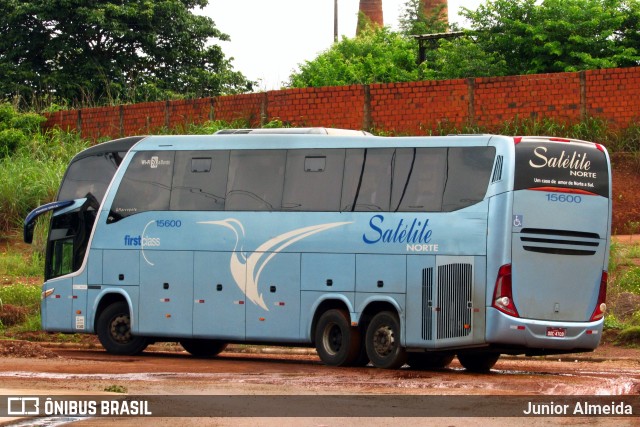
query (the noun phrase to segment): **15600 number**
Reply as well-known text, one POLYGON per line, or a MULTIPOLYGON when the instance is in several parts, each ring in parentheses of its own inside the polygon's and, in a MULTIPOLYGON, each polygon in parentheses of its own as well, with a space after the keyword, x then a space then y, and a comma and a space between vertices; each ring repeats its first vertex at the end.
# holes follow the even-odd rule
POLYGON ((160 228, 177 228, 181 227, 183 221, 179 220, 156 220, 156 226, 160 228))
POLYGON ((570 203, 576 203, 578 204, 582 202, 582 197, 578 195, 550 193, 545 196, 547 196, 547 200, 551 202, 570 203))

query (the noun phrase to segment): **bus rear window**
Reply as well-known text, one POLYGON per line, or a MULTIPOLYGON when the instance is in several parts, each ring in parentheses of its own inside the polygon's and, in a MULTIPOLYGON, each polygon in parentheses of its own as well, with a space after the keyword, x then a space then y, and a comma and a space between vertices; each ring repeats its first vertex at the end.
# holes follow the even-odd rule
POLYGON ((531 189, 543 189, 547 188, 551 191, 558 189, 576 190, 599 195, 609 198, 609 181, 606 155, 593 144, 574 142, 569 143, 524 141, 516 145, 516 168, 514 186, 514 190, 531 189))

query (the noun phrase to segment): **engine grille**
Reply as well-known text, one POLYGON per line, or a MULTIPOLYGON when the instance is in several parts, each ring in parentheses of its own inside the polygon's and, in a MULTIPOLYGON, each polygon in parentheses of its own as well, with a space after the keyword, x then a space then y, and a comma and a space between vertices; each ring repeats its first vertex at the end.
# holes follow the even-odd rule
POLYGON ((520 233, 520 239, 524 250, 532 252, 561 255, 588 256, 595 254, 600 243, 600 236, 596 233, 574 231, 530 228, 524 228, 520 233))

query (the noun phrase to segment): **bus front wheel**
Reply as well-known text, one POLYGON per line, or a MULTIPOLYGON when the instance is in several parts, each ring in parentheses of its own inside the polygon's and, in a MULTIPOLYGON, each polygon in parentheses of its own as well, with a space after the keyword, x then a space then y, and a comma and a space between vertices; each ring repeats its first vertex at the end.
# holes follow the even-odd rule
POLYGON ((332 366, 348 366, 358 364, 361 357, 361 342, 360 331, 355 327, 351 326, 348 314, 345 311, 337 309, 331 309, 322 314, 317 324, 315 331, 315 343, 317 352, 321 360, 326 364, 332 366))
POLYGON ((477 353, 472 352, 468 353, 463 353, 456 355, 460 363, 466 370, 474 372, 487 372, 494 366, 500 357, 500 353, 477 353))
POLYGON ((227 343, 221 342, 216 340, 196 339, 184 339, 180 341, 181 346, 189 353, 194 356, 204 358, 217 356, 221 352, 227 347, 227 343))
POLYGON ((129 308, 127 302, 121 301, 112 304, 105 308, 99 316, 96 327, 99 340, 108 353, 120 355, 134 355, 142 352, 148 345, 148 341, 145 337, 134 336, 131 332, 131 324, 129 308))
POLYGON ((396 369, 404 365, 407 359, 407 354, 405 349, 401 346, 400 339, 401 334, 400 329, 400 323, 398 317, 393 313, 386 310, 375 315, 368 326, 365 341, 367 354, 372 364, 376 367, 386 369, 396 369))

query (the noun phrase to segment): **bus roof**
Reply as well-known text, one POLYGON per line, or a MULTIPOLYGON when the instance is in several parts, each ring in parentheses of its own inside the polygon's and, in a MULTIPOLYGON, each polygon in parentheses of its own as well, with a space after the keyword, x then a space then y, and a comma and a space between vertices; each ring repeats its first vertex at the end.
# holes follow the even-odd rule
POLYGON ((215 135, 230 135, 253 134, 280 134, 278 135, 287 134, 309 134, 324 135, 361 136, 365 135, 372 136, 369 132, 358 130, 331 128, 317 127, 309 127, 305 128, 269 128, 247 129, 224 129, 216 132, 215 135))
POLYGON ((433 137, 381 137, 362 134, 335 135, 329 138, 328 134, 306 133, 262 133, 234 134, 220 133, 212 135, 156 135, 147 137, 134 147, 134 151, 174 150, 178 149, 191 150, 198 150, 261 149, 268 150, 273 149, 354 148, 394 148, 470 146, 485 146, 501 140, 501 144, 513 144, 513 137, 490 135, 441 136, 433 137))
POLYGON ((132 136, 109 141, 95 145, 82 151, 74 156, 70 163, 73 163, 84 158, 108 153, 119 152, 127 152, 137 143, 147 136, 132 136))

